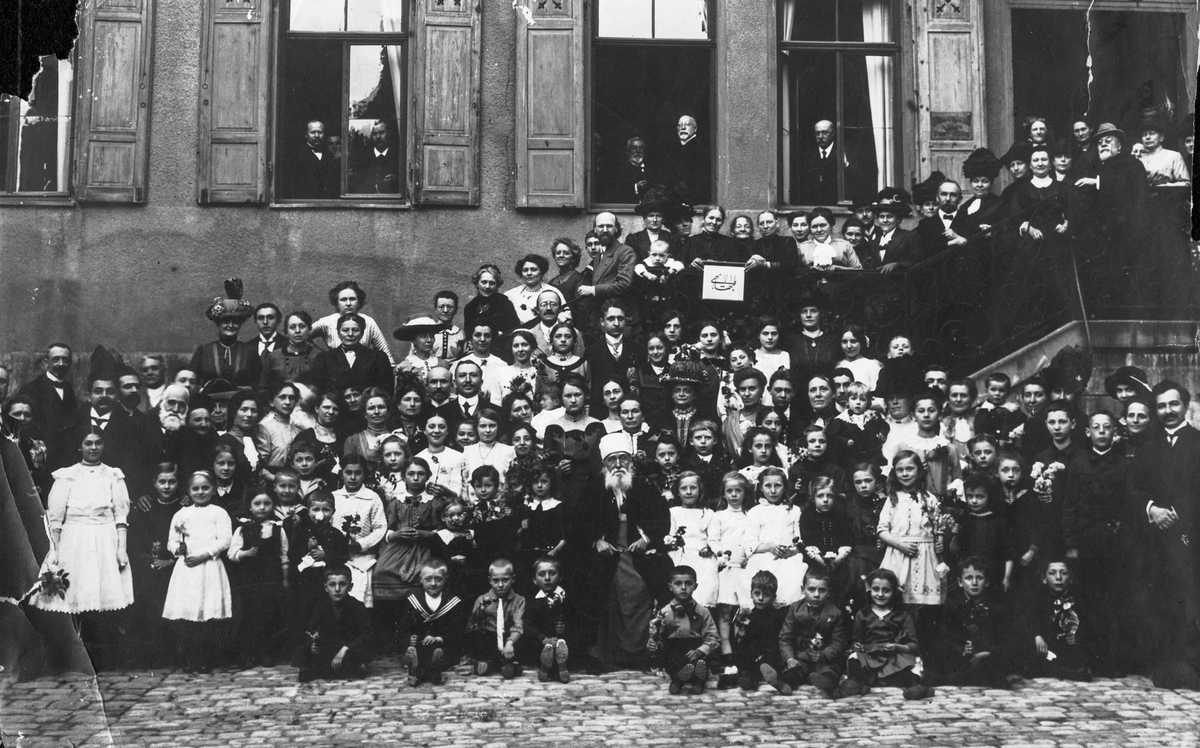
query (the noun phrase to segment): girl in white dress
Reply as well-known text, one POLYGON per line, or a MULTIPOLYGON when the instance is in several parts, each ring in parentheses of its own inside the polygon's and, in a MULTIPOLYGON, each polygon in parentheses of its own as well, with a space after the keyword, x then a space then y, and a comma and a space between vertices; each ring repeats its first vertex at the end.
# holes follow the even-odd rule
POLYGON ((716 512, 709 529, 710 545, 716 554, 718 563, 717 624, 721 639, 722 654, 727 660, 732 657, 732 621, 738 608, 751 608, 749 576, 746 571, 747 551, 752 541, 750 519, 745 505, 753 493, 753 485, 740 472, 728 472, 722 479, 723 507, 716 512))
POLYGON ((470 482, 470 477, 476 469, 484 465, 490 465, 496 468, 501 478, 500 492, 504 492, 506 488, 505 478, 510 465, 515 457, 515 452, 512 446, 502 443, 498 440, 502 416, 499 410, 492 406, 479 406, 476 416, 478 441, 464 448, 463 452, 464 464, 462 481, 472 506, 477 500, 470 482))
POLYGON ((95 432, 84 435, 80 442, 81 462, 53 472, 54 482, 48 497, 47 519, 52 543, 46 566, 56 565, 69 575, 69 584, 63 596, 40 594, 34 600, 35 606, 45 610, 75 614, 122 610, 133 603, 133 587, 126 546, 127 515, 130 501, 122 470, 101 463, 104 446, 104 436, 95 432))
POLYGON ((350 594, 369 608, 374 607, 372 588, 373 568, 376 563, 377 546, 381 543, 387 530, 387 518, 382 500, 376 492, 364 485, 368 467, 366 459, 360 455, 348 455, 343 458, 341 475, 343 487, 333 492, 335 503, 333 526, 345 535, 349 543, 349 557, 346 563, 350 570, 353 585, 350 594))
POLYGON ((787 478, 782 468, 768 467, 759 474, 758 491, 764 501, 749 510, 750 532, 749 556, 746 572, 748 577, 761 570, 771 571, 776 577, 779 585, 776 600, 778 606, 789 605, 803 597, 803 578, 807 568, 802 552, 803 547, 799 527, 800 509, 792 505, 786 497, 787 478))
POLYGON ((428 446, 415 455, 425 460, 431 468, 432 474, 429 484, 431 490, 439 490, 446 495, 445 498, 466 498, 463 471, 465 464, 463 453, 448 446, 449 428, 445 417, 435 414, 428 417, 425 426, 425 434, 428 446))
POLYGON ((231 543, 232 527, 228 512, 212 503, 215 493, 215 478, 209 470, 197 470, 188 478, 188 494, 193 504, 178 511, 172 519, 167 548, 169 553, 177 557, 166 595, 162 617, 179 623, 179 635, 185 670, 207 672, 211 667, 211 656, 216 651, 220 622, 232 618, 232 593, 223 558, 231 543))
POLYGON ((912 451, 905 450, 896 453, 888 483, 888 499, 881 508, 877 534, 886 547, 880 567, 896 573, 906 604, 927 605, 942 605, 946 600, 945 568, 940 566, 935 547, 935 533, 941 513, 938 498, 925 489, 925 472, 919 457, 912 451))
POLYGON ((666 539, 666 546, 671 549, 668 554, 674 564, 691 566, 697 573, 697 585, 692 598, 700 605, 711 607, 717 603, 718 583, 718 567, 717 558, 711 546, 710 532, 715 513, 704 506, 700 476, 694 472, 685 470, 679 477, 676 491, 682 505, 670 507, 670 531, 666 539))

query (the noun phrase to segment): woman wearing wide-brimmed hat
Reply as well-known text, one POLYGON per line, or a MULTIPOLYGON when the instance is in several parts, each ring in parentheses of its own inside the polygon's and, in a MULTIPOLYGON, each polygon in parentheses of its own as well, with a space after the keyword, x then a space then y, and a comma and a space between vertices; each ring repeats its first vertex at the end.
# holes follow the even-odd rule
POLYGON ((427 316, 420 316, 410 320, 396 329, 393 334, 396 340, 411 341, 411 347, 407 356, 397 365, 398 373, 414 376, 423 385, 426 381, 429 373, 433 368, 446 364, 434 353, 434 337, 436 333, 447 328, 447 325, 427 316))
POLYGON ((252 315, 253 307, 244 297, 242 280, 234 278, 225 281, 225 296, 214 297, 204 314, 218 327, 218 340, 197 346, 188 368, 194 372, 201 385, 213 379, 222 378, 239 387, 252 387, 257 385, 260 377, 261 361, 255 343, 238 341, 238 335, 243 324, 252 315))

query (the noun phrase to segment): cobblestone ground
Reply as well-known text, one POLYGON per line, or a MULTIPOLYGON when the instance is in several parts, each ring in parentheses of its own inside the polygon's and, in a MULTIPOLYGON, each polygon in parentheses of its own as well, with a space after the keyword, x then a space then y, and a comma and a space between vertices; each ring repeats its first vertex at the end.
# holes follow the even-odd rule
POLYGON ((906 703, 896 689, 881 689, 863 697, 834 702, 819 700, 810 688, 785 698, 762 685, 757 692, 711 691, 701 696, 668 696, 664 681, 649 674, 630 672, 575 677, 569 685, 539 684, 529 672, 512 681, 466 676, 460 668, 441 689, 404 687, 395 660, 388 660, 364 681, 297 684, 294 669, 281 667, 191 675, 180 672, 140 671, 101 675, 98 681, 81 677, 16 683, 0 680, 1 746, 288 746, 399 745, 412 746, 641 745, 688 746, 877 745, 1200 746, 1200 693, 1152 689, 1147 680, 1135 677, 1081 684, 1045 680, 1029 681, 1012 691, 940 688, 932 700, 906 703))

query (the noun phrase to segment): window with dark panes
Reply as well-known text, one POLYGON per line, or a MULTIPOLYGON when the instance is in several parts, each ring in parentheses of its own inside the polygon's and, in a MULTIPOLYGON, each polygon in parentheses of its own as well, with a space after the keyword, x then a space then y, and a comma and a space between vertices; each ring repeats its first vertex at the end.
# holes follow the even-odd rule
POLYGON ((896 91, 898 84, 899 44, 896 32, 896 5, 893 0, 839 0, 835 2, 809 2, 805 0, 780 0, 780 167, 787 203, 794 205, 828 205, 870 197, 882 186, 896 183, 896 91))
POLYGON ((282 34, 278 62, 278 114, 275 124, 274 193, 277 199, 302 201, 345 198, 406 199, 406 73, 409 47, 407 0, 285 0, 281 9, 282 34))
POLYGON ((0 97, 0 193, 55 195, 66 194, 69 190, 68 166, 71 160, 72 134, 72 102, 73 74, 71 62, 49 55, 41 58, 42 67, 34 79, 32 92, 27 101, 8 93, 0 97))
POLYGON ((694 205, 713 200, 712 108, 713 38, 710 0, 596 0, 591 55, 591 202, 605 204, 635 204, 650 185, 661 185, 674 190, 683 200, 694 205))

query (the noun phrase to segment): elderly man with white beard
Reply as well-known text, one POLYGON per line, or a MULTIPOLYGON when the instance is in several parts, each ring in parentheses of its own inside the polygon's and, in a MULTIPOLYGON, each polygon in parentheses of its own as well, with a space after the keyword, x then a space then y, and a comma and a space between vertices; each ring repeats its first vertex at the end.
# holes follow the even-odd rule
MULTIPOLYGON (((142 450, 140 455, 141 479, 152 480, 145 477, 161 463, 166 462, 178 464, 180 457, 180 442, 181 432, 186 422, 190 392, 187 386, 173 382, 164 388, 161 400, 156 408, 140 416, 142 450)), ((139 505, 145 512, 149 509, 150 496, 144 495, 138 499, 139 505)))
POLYGON ((598 664, 606 668, 645 667, 647 660, 645 648, 649 622, 655 606, 664 604, 668 597, 667 584, 671 562, 662 546, 670 523, 668 507, 661 494, 636 472, 633 455, 629 451, 629 439, 619 434, 610 434, 600 438, 599 451, 603 466, 603 484, 583 499, 581 519, 586 530, 587 553, 590 557, 587 593, 576 598, 586 602, 581 628, 592 670, 598 664))

